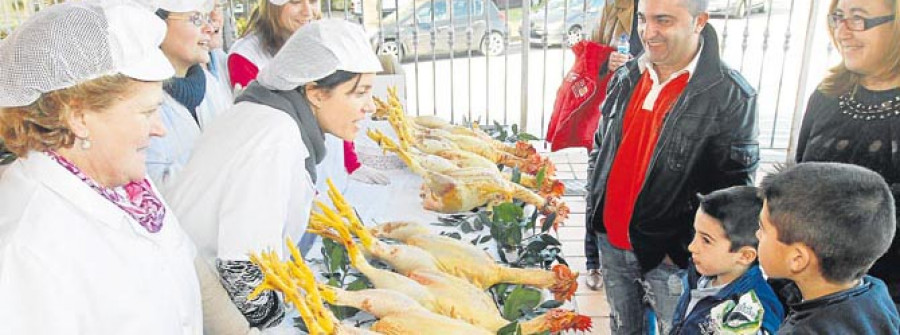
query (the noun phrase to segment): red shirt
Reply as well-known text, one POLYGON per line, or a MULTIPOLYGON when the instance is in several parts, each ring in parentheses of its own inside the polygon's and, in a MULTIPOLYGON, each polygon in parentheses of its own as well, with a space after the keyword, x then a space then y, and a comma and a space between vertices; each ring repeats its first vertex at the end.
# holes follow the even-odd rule
POLYGON ((245 89, 249 83, 257 77, 259 70, 257 66, 245 57, 233 52, 227 59, 227 64, 231 81, 232 87, 239 84, 245 89))
POLYGON ((608 178, 603 213, 603 222, 611 244, 619 249, 631 250, 629 230, 635 203, 644 183, 649 163, 654 153, 665 116, 686 87, 690 75, 686 72, 670 80, 661 90, 651 110, 643 109, 644 103, 653 84, 650 74, 651 69, 646 69, 636 87, 624 115, 623 126, 623 135, 608 178))

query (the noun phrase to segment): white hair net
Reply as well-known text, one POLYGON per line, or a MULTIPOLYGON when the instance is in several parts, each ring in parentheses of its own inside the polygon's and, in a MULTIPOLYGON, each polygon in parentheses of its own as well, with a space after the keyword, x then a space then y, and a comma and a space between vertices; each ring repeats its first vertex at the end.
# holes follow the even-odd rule
POLYGON ((290 90, 304 84, 324 78, 340 70, 355 73, 376 73, 382 70, 380 62, 367 40, 365 33, 359 25, 340 19, 324 19, 309 23, 296 31, 279 51, 268 65, 261 69, 257 79, 262 86, 272 90, 290 90))
POLYGON ((195 12, 208 13, 213 9, 215 2, 211 0, 154 0, 160 10, 161 9, 170 12, 180 13, 195 12))
POLYGON ((141 81, 162 81, 174 75, 174 69, 158 47, 166 34, 166 24, 146 8, 130 1, 118 0, 66 3, 52 6, 33 15, 0 44, 0 107, 26 106, 34 102, 44 93, 67 88, 105 75, 122 74, 141 81))

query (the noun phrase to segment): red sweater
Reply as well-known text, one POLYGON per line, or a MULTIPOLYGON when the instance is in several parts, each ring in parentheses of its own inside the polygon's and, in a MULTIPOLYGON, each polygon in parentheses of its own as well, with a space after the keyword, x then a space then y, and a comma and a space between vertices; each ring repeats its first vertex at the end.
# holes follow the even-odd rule
POLYGON ((653 84, 649 74, 652 69, 647 69, 636 86, 624 116, 623 125, 623 135, 608 178, 603 213, 603 221, 611 244, 619 249, 631 250, 629 229, 635 204, 646 177, 648 165, 656 148, 664 118, 687 85, 689 74, 685 73, 673 79, 663 87, 651 110, 647 110, 642 107, 653 84))
POLYGON ((257 66, 249 60, 239 54, 234 53, 229 55, 227 60, 227 64, 232 86, 240 84, 242 87, 246 88, 249 83, 257 77, 259 70, 257 66))
MULTIPOLYGON (((232 86, 239 84, 245 88, 252 81, 256 79, 259 71, 258 67, 249 60, 239 54, 234 53, 228 56, 227 64, 232 86)), ((356 153, 354 143, 350 141, 344 141, 344 165, 347 172, 351 174, 361 166, 356 153)))

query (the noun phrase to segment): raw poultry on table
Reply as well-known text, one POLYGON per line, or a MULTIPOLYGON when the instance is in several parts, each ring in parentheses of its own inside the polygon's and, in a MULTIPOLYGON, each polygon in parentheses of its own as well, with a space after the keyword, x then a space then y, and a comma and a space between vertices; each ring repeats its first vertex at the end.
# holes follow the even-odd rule
POLYGON ((384 224, 370 230, 363 225, 351 207, 330 181, 328 194, 339 216, 343 217, 349 226, 350 231, 358 237, 365 251, 388 264, 400 273, 405 274, 418 270, 437 270, 464 279, 483 290, 499 283, 521 284, 550 289, 556 300, 563 301, 571 299, 577 287, 577 275, 564 265, 557 265, 550 271, 539 269, 519 269, 500 265, 488 254, 472 245, 454 239, 433 234, 421 225, 402 223, 384 224), (379 240, 376 236, 390 237, 406 243, 395 245, 390 245, 379 240))
POLYGON ((454 126, 439 118, 430 116, 408 117, 405 113, 394 89, 389 89, 389 97, 387 102, 375 99, 377 108, 373 117, 381 119, 387 119, 397 134, 401 146, 406 150, 411 145, 426 153, 436 154, 440 151, 452 150, 465 151, 477 154, 496 164, 519 168, 523 172, 534 174, 543 169, 548 177, 555 174, 555 168, 550 160, 540 156, 532 146, 525 142, 517 142, 515 146, 510 146, 494 139, 479 129, 454 126), (432 144, 425 144, 429 139, 432 144), (441 145, 433 144, 440 141, 441 145))
MULTIPOLYGON (((502 174, 495 165, 479 156, 463 151, 446 150, 441 152, 454 154, 445 156, 416 152, 399 146, 381 132, 369 130, 368 135, 386 150, 394 152, 410 167, 411 171, 422 176, 424 180, 422 191, 423 205, 425 209, 443 213, 455 213, 467 211, 485 205, 491 205, 514 199, 518 199, 533 205, 546 215, 556 213, 554 226, 566 219, 569 209, 557 198, 565 190, 560 182, 546 177, 541 187, 541 195, 535 193, 524 186, 511 181, 511 176, 502 174)), ((535 177, 523 174, 522 184, 537 187, 537 181, 535 177)))
MULTIPOLYGON (((339 215, 323 204, 318 202, 322 213, 314 213, 310 223, 311 231, 341 243, 346 247, 352 266, 365 275, 376 288, 393 290, 402 293, 416 301, 430 311, 464 321, 494 332, 510 323, 503 318, 493 300, 484 290, 463 279, 432 269, 420 269, 411 271, 402 275, 391 271, 379 269, 371 266, 353 241, 347 226, 339 215)), ((555 309, 536 318, 521 323, 523 334, 537 334, 546 331, 557 332, 568 329, 585 330, 590 327, 590 318, 562 309, 555 309)))
MULTIPOLYGON (((421 145, 430 149, 423 151, 407 148, 397 145, 392 139, 377 130, 368 130, 367 135, 383 149, 398 155, 415 174, 425 177, 429 171, 444 174, 462 168, 479 168, 499 171, 496 164, 481 156, 467 151, 452 149, 443 142, 428 139, 423 140, 421 145)), ((546 174, 539 187, 536 175, 521 173, 519 182, 522 186, 532 189, 538 189, 538 195, 560 197, 565 191, 562 183, 546 174)), ((503 177, 508 180, 512 179, 512 173, 504 173, 503 177)))
POLYGON ((306 265, 290 239, 288 245, 295 260, 282 262, 273 252, 264 253, 262 257, 255 255, 250 259, 265 273, 263 284, 256 288, 252 297, 265 290, 276 290, 285 294, 285 300, 297 307, 303 320, 311 334, 362 334, 418 335, 427 329, 430 334, 456 334, 460 335, 492 333, 473 325, 428 311, 414 300, 396 291, 377 289, 369 289, 357 291, 348 291, 316 282, 313 273, 306 265), (333 305, 353 307, 364 311, 380 319, 372 325, 371 331, 340 324, 331 312, 321 304, 323 300, 333 305), (305 298, 300 295, 300 288, 305 292, 305 298))
POLYGON ((287 238, 286 243, 293 258, 292 261, 282 262, 277 254, 271 251, 260 254, 251 254, 250 258, 252 262, 258 266, 264 275, 263 283, 256 288, 248 298, 252 300, 265 290, 275 290, 283 293, 285 302, 294 306, 298 311, 310 335, 326 334, 347 335, 373 335, 378 333, 368 330, 342 324, 331 311, 330 309, 323 305, 323 300, 315 282, 313 273, 305 263, 299 251, 291 239, 287 238), (306 294, 301 296, 301 289, 306 294))

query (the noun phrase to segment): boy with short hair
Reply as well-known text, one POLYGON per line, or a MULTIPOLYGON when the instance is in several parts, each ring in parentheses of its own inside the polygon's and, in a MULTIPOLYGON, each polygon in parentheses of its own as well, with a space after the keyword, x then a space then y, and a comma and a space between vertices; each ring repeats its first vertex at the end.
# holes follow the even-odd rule
POLYGON ((763 277, 757 262, 757 239, 755 235, 762 201, 759 197, 757 188, 750 186, 736 186, 713 192, 705 196, 699 195, 700 205, 696 213, 694 223, 695 235, 688 248, 692 256, 692 264, 684 278, 685 289, 675 310, 672 334, 719 334, 728 333, 755 334, 759 333, 774 334, 778 328, 784 315, 784 309, 774 292, 763 277))
POLYGON ((761 186, 764 203, 760 216, 759 245, 759 258, 764 271, 772 278, 785 278, 793 281, 779 293, 785 296, 790 311, 778 332, 784 334, 896 334, 900 331, 900 317, 882 281, 865 274, 875 261, 888 250, 896 230, 895 206, 889 187, 881 176, 870 170, 854 165, 834 163, 802 163, 782 170, 764 178, 761 186))

